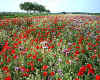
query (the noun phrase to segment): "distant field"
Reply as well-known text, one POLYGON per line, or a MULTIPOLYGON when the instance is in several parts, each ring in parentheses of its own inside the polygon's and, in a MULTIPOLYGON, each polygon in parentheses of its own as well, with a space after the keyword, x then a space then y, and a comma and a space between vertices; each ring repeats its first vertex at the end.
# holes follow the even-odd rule
MULTIPOLYGON (((0 18, 6 18, 4 17, 9 18, 22 17, 26 17, 24 16, 28 17, 37 16, 41 16, 45 15, 43 16, 48 15, 60 15, 58 14, 63 15, 62 13, 52 13, 46 14, 48 13, 43 14, 45 13, 41 14, 36 14, 30 13, 32 14, 22 13, 0 13, 0 18)), ((64 15, 93 15, 100 16, 100 13, 68 13, 66 14, 64 15)))

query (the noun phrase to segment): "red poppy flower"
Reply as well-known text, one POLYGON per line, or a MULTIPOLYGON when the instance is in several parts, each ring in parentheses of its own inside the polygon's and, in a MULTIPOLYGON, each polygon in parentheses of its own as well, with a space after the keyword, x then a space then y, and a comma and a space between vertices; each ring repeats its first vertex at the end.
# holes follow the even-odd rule
POLYGON ((25 42, 26 42, 26 40, 22 40, 25 42))
POLYGON ((58 80, 63 80, 60 78, 58 78, 58 80))
POLYGON ((3 24, 0 24, 0 26, 3 26, 3 24))
POLYGON ((51 72, 50 75, 53 76, 55 75, 55 72, 51 72))
POLYGON ((36 49, 39 49, 39 46, 37 44, 36 49))
POLYGON ((96 47, 96 45, 92 45, 92 47, 96 47))
POLYGON ((84 53, 85 53, 85 49, 82 49, 81 52, 84 53))
POLYGON ((43 65, 42 69, 45 70, 49 67, 47 65, 43 65))
POLYGON ((92 48, 88 47, 88 50, 92 50, 92 48))
POLYGON ((36 51, 35 54, 36 55, 40 54, 36 51))
POLYGON ((100 26, 96 26, 96 28, 100 28, 100 26))
POLYGON ((60 43, 56 44, 59 46, 60 46, 60 43))
POLYGON ((27 73, 25 73, 22 75, 28 77, 30 75, 27 73))
POLYGON ((92 69, 92 65, 91 64, 87 64, 86 66, 88 69, 92 69))
POLYGON ((37 37, 34 41, 37 43, 38 42, 38 38, 37 37))
POLYGON ((88 76, 90 74, 94 75, 95 71, 94 73, 94 69, 90 69, 88 72, 88 76))
POLYGON ((92 43, 88 43, 87 45, 92 45, 92 43))
POLYGON ((80 80, 77 78, 75 78, 75 80, 80 80))
POLYGON ((13 58, 16 59, 19 57, 16 55, 14 55, 13 58))
POLYGON ((75 47, 78 49, 81 47, 77 46, 75 47))
POLYGON ((64 41, 62 40, 64 39, 60 39, 60 42, 64 41))
POLYGON ((96 30, 96 33, 100 33, 100 30, 96 30))
POLYGON ((71 44, 75 46, 77 44, 75 43, 71 44))
POLYGON ((35 55, 33 55, 32 59, 36 59, 38 57, 35 55))
POLYGON ((28 53, 27 58, 29 58, 33 55, 31 54, 29 54, 28 53))
POLYGON ((29 72, 29 69, 27 67, 26 72, 29 72))
POLYGON ((20 39, 15 39, 15 41, 18 41, 20 39))
POLYGON ((54 48, 54 45, 52 45, 51 48, 54 48))
POLYGON ((47 76, 47 72, 43 72, 43 76, 46 77, 47 76))
POLYGON ((39 62, 43 61, 41 60, 43 59, 38 59, 39 62))
POLYGON ((93 59, 95 59, 96 58, 96 54, 94 54, 94 55, 90 57, 93 59))
POLYGON ((13 45, 15 48, 18 44, 19 43, 13 43, 13 45))
POLYGON ((12 36, 17 37, 16 33, 12 36))
POLYGON ((36 69, 33 67, 31 67, 31 71, 34 71, 36 69))
POLYGON ((3 72, 4 71, 8 71, 8 67, 7 66, 3 66, 5 67, 2 67, 3 72))
POLYGON ((77 51, 76 49, 74 56, 77 56, 79 53, 78 49, 77 51))
POLYGON ((73 48, 68 48, 68 52, 69 51, 73 48))
POLYGON ((100 75, 96 75, 96 80, 100 80, 100 75))
POLYGON ((14 48, 11 52, 13 55, 15 52, 14 48))
POLYGON ((0 67, 3 63, 4 62, 0 62, 0 67))
POLYGON ((100 45, 98 44, 100 43, 96 43, 96 46, 100 45))
POLYGON ((83 65, 80 69, 80 72, 85 72, 86 71, 86 67, 84 66, 83 65))
POLYGON ((82 42, 83 41, 79 41, 78 44, 80 45, 82 42))
POLYGON ((11 62, 11 59, 9 57, 7 60, 7 63, 11 62))
POLYGON ((12 80, 10 76, 9 76, 4 79, 5 80, 12 80))
POLYGON ((84 73, 82 72, 78 72, 77 76, 78 75, 79 76, 83 76, 84 73))
POLYGON ((22 42, 23 41, 18 41, 18 44, 21 44, 22 42))

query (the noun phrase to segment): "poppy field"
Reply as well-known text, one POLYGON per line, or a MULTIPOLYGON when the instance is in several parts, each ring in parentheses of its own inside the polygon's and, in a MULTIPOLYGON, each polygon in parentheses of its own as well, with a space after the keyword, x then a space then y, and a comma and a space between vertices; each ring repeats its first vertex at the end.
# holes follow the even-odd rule
POLYGON ((0 80, 100 80, 100 16, 88 15, 67 15, 59 14, 61 15, 56 15, 38 16, 18 18, 19 17, 13 18, 8 18, 0 19, 0 80))

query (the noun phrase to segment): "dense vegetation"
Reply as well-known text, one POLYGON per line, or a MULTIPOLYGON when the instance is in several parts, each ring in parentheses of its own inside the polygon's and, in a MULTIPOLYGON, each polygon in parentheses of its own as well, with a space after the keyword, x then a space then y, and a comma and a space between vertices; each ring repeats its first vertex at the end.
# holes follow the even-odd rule
POLYGON ((21 17, 11 18, 5 18, 2 20, 0 20, 0 79, 7 80, 100 80, 100 17, 98 16, 73 15, 67 16, 69 15, 49 15, 47 16, 37 16, 27 17, 19 18, 21 17))

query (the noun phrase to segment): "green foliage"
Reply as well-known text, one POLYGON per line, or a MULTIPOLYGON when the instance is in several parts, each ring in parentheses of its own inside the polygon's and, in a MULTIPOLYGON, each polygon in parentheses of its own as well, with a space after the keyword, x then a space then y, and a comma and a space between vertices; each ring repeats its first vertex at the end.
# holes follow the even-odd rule
POLYGON ((31 11, 35 11, 33 12, 37 11, 41 13, 42 12, 51 12, 49 10, 45 10, 47 9, 42 5, 35 3, 29 2, 25 2, 22 4, 20 4, 20 7, 21 9, 31 13, 31 11))

